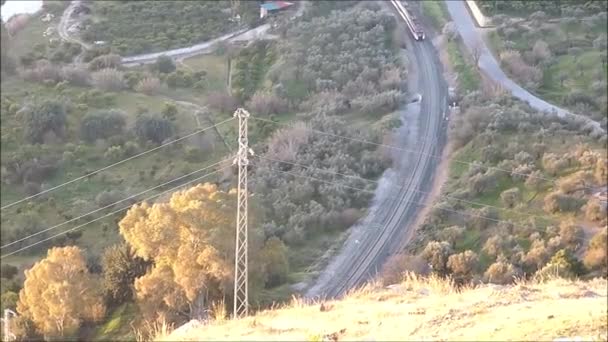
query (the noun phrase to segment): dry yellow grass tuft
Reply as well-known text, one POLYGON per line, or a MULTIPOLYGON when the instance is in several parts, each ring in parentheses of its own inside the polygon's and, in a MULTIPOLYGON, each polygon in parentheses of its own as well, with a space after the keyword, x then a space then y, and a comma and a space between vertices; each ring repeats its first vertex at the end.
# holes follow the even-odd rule
POLYGON ((583 340, 606 340, 607 323, 607 279, 597 279, 589 281, 573 281, 555 279, 542 283, 522 281, 510 286, 486 285, 456 289, 451 281, 433 277, 426 279, 408 275, 403 283, 383 288, 378 284, 372 284, 350 293, 342 300, 308 304, 296 299, 285 307, 261 312, 254 316, 238 320, 229 320, 158 336, 157 341, 280 340, 336 341, 445 340, 552 340, 566 337, 573 338, 579 337, 583 340))

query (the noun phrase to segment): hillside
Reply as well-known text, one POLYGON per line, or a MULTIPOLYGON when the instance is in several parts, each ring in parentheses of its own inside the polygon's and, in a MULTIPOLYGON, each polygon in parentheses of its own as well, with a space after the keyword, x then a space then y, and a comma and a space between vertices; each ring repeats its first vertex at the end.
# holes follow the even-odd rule
POLYGON ((199 340, 306 340, 310 341, 333 340, 355 341, 424 340, 553 340, 566 337, 580 337, 584 340, 606 340, 607 318, 606 279, 597 279, 586 282, 557 279, 545 283, 529 282, 508 286, 486 285, 457 292, 449 282, 433 278, 426 280, 412 278, 401 284, 382 288, 370 286, 347 296, 344 300, 311 305, 303 305, 297 301, 284 308, 262 312, 257 315, 240 320, 214 323, 208 326, 193 325, 188 329, 179 329, 168 335, 159 337, 159 341, 199 340))

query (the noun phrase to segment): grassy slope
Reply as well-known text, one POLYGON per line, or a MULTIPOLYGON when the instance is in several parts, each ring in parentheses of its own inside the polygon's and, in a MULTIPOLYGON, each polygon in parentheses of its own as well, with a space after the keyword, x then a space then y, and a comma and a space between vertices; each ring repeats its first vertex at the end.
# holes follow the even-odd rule
POLYGON ((319 304, 305 305, 297 301, 284 308, 262 312, 254 316, 239 320, 218 322, 158 337, 159 341, 232 340, 301 340, 316 341, 327 340, 330 334, 336 333, 337 340, 370 340, 374 341, 401 340, 551 340, 561 337, 581 336, 586 340, 606 340, 607 312, 606 279, 598 279, 587 282, 578 281, 554 280, 543 284, 530 282, 509 286, 484 285, 480 287, 457 291, 447 281, 434 279, 429 280, 411 279, 400 285, 387 289, 369 287, 351 294, 341 301, 323 303, 325 310, 321 310, 319 304))
MULTIPOLYGON (((573 108, 564 101, 567 95, 576 92, 580 92, 584 94, 593 94, 592 85, 598 81, 605 81, 608 74, 608 65, 602 65, 600 51, 589 46, 582 48, 581 54, 576 57, 568 53, 557 55, 553 53, 552 62, 546 65, 540 65, 543 72, 543 79, 538 89, 533 92, 545 99, 563 106, 573 108), (564 77, 563 84, 559 79, 564 77)), ((541 39, 550 45, 564 43, 564 32, 569 32, 571 40, 586 41, 591 45, 591 40, 601 33, 605 32, 606 22, 602 22, 594 25, 586 33, 579 21, 574 27, 568 27, 564 24, 553 24, 561 30, 562 34, 558 35, 555 30, 542 34, 541 39)), ((487 34, 489 45, 494 55, 499 59, 500 53, 507 50, 504 43, 507 39, 494 31, 487 34)), ((537 40, 531 40, 521 34, 511 39, 514 45, 513 49, 522 52, 531 50, 537 40)), ((525 17, 532 13, 525 13, 525 17)))
MULTIPOLYGON (((202 167, 200 163, 190 163, 180 158, 172 158, 170 154, 159 151, 111 169, 104 173, 109 179, 118 178, 124 179, 122 190, 129 194, 133 194, 158 184, 156 180, 149 177, 143 182, 139 180, 139 170, 150 170, 153 164, 158 164, 159 158, 164 161, 159 168, 160 172, 168 161, 173 161, 176 170, 182 174, 196 170, 202 167)), ((86 208, 72 208, 68 203, 73 203, 75 198, 93 202, 95 195, 109 186, 98 176, 88 179, 53 193, 57 203, 67 203, 63 207, 75 217, 85 212, 96 209, 96 207, 86 208)), ((110 107, 124 110, 128 115, 129 126, 134 122, 137 108, 146 108, 150 113, 158 112, 166 100, 160 98, 131 92, 116 94, 114 104, 110 107)), ((97 155, 101 158, 97 160, 87 160, 84 165, 78 166, 72 163, 61 169, 51 178, 46 181, 50 187, 65 182, 86 173, 86 171, 104 167, 112 162, 103 158, 103 151, 91 146, 87 156, 97 155)), ((24 97, 23 90, 26 89, 31 94, 54 96, 60 93, 53 88, 15 79, 5 79, 2 83, 2 96, 10 96, 21 101, 24 97)), ((83 230, 83 235, 79 244, 88 249, 98 253, 106 246, 116 242, 118 237, 114 234, 103 235, 99 228, 92 228, 83 230)), ((180 135, 193 131, 196 126, 190 109, 180 107, 176 122, 180 135)), ((66 221, 54 209, 50 208, 46 202, 42 202, 37 209, 42 221, 46 225, 66 221)), ((67 141, 79 144, 77 128, 84 113, 76 110, 68 115, 69 128, 67 141)), ((1 187, 2 203, 6 204, 25 197, 21 187, 5 185, 1 187)), ((9 141, 2 147, 2 156, 6 158, 19 147, 18 141, 9 141)), ((88 90, 87 88, 67 87, 62 95, 75 100, 81 92, 88 90)), ((205 155, 205 164, 209 164, 222 156, 216 152, 205 155)), ((18 125, 8 117, 3 131, 18 125)), ((11 220, 12 216, 3 215, 2 223, 8 225, 15 224, 11 220)), ((65 151, 64 145, 53 145, 48 147, 53 151, 65 151)), ((6 262, 20 264, 20 259, 7 258, 6 262)), ((111 219, 99 221, 111 223, 111 219)), ((74 226, 73 223, 62 228, 74 226)), ((146 197, 153 194, 147 192, 146 197)), ((32 259, 26 258, 27 263, 32 259)))
MULTIPOLYGON (((458 82, 464 94, 478 89, 481 81, 479 76, 471 62, 466 60, 462 48, 461 44, 455 41, 451 41, 447 43, 447 52, 449 57, 449 61, 455 72, 458 72, 458 82)), ((422 14, 429 19, 435 31, 441 33, 444 26, 449 20, 449 15, 442 1, 434 0, 420 2, 422 14)))

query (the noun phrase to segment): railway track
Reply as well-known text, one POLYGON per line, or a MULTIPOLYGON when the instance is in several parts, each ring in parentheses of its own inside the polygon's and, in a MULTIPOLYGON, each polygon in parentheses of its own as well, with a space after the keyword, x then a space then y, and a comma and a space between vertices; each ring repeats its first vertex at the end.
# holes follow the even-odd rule
MULTIPOLYGON (((423 96, 420 102, 420 112, 417 122, 419 135, 416 145, 421 153, 417 154, 406 153, 398 156, 406 160, 395 160, 394 181, 401 180, 400 186, 389 186, 384 197, 362 222, 362 229, 352 234, 346 242, 341 252, 320 276, 317 282, 306 294, 309 298, 319 297, 330 298, 340 297, 350 289, 361 285, 375 275, 382 264, 392 253, 399 251, 412 235, 412 224, 415 219, 418 207, 424 199, 424 192, 429 190, 438 160, 429 156, 441 153, 445 139, 445 127, 443 114, 447 107, 447 86, 443 80, 440 64, 430 41, 415 41, 413 35, 407 34, 404 38, 411 53, 410 58, 418 73, 417 91, 423 96), (379 229, 364 229, 375 226, 379 229)), ((404 143, 406 139, 401 139, 400 143, 404 143)))

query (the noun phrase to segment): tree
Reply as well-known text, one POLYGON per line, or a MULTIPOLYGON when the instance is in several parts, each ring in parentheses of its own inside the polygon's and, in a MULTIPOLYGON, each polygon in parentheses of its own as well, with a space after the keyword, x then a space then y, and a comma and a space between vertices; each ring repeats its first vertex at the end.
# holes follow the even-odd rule
POLYGON ((446 241, 453 245, 454 243, 460 239, 463 235, 465 231, 465 228, 458 226, 451 226, 446 228, 445 228, 439 233, 439 237, 444 241, 446 241))
POLYGON ((273 237, 266 241, 264 248, 262 250, 261 255, 264 271, 266 278, 266 287, 269 288, 282 284, 287 280, 287 276, 289 272, 289 264, 287 256, 287 249, 283 242, 278 237, 273 237))
POLYGON ((141 258, 136 256, 131 247, 127 243, 123 243, 109 247, 105 250, 102 259, 103 286, 105 294, 110 300, 113 305, 118 305, 133 299, 133 286, 135 279, 145 274, 148 263, 141 258))
POLYGON ((513 265, 505 260, 500 260, 490 265, 484 274, 484 279, 486 282, 498 284, 509 284, 513 282, 519 273, 513 265))
POLYGON ((443 242, 434 241, 430 241, 427 245, 421 254, 422 258, 424 258, 430 265, 433 271, 443 274, 447 273, 447 263, 449 256, 454 252, 448 242, 442 241, 443 242))
POLYGON ((562 249, 557 252, 544 267, 535 274, 536 279, 546 279, 555 276, 565 278, 573 278, 582 274, 583 272, 583 265, 568 249, 562 249))
POLYGON ((542 40, 537 40, 535 44, 534 45, 532 52, 535 59, 537 63, 547 63, 548 61, 551 57, 551 52, 547 43, 542 40))
POLYGON ((608 228, 606 227, 600 231, 591 239, 588 247, 586 252, 584 256, 584 263, 589 269, 594 270, 601 270, 605 276, 608 271, 608 228))
POLYGON ((512 208, 519 201, 521 197, 519 188, 512 188, 501 192, 500 197, 502 201, 507 207, 512 208))
POLYGON ((25 126, 24 135, 25 139, 32 143, 43 143, 45 133, 52 132, 57 136, 62 137, 67 124, 66 111, 64 104, 58 100, 45 100, 29 105, 24 108, 25 112, 23 118, 25 126))
POLYGON ((162 55, 157 58, 157 59, 154 65, 155 68, 161 73, 169 73, 173 72, 176 68, 176 66, 172 58, 166 55, 162 55))
POLYGON ((592 221, 599 222, 607 218, 608 213, 606 204, 602 203, 599 199, 592 197, 587 202, 584 208, 586 218, 592 221))
POLYGON ((476 253, 470 250, 467 250, 461 253, 451 255, 448 259, 447 266, 452 272, 456 279, 465 280, 470 280, 479 261, 479 259, 476 253))
MULTIPOLYGON (((205 307, 207 302, 221 299, 230 294, 234 259, 234 191, 227 193, 218 189, 215 185, 207 183, 186 190, 174 193, 168 202, 162 203, 134 205, 119 223, 120 233, 138 256, 147 261, 154 261, 154 266, 143 275, 135 280, 135 292, 144 316, 153 319, 165 318, 170 321, 176 318, 180 311, 194 316, 198 310, 205 307)), ((256 269, 259 247, 259 242, 251 231, 249 246, 250 275, 260 275, 261 271, 256 269)), ((250 287, 255 287, 256 279, 251 278, 250 287)))
POLYGON ((137 118, 135 124, 135 132, 138 137, 143 140, 148 140, 152 141, 156 143, 161 143, 173 135, 174 131, 174 127, 171 122, 164 118, 157 117, 146 115, 142 115, 137 118))
POLYGON ((81 122, 80 133, 82 138, 89 143, 96 141, 98 139, 103 139, 122 134, 126 123, 126 115, 124 112, 116 110, 110 110, 106 111, 100 111, 89 113, 85 116, 81 122))
POLYGON ((524 258, 524 262, 528 268, 532 271, 536 270, 542 267, 547 261, 549 257, 546 246, 543 240, 538 239, 533 241, 529 251, 524 258))
POLYGON ((561 221, 560 226, 559 235, 561 239, 562 243, 563 243, 573 250, 576 250, 581 243, 584 236, 582 228, 574 224, 572 220, 561 221))
POLYGON ((47 336, 65 336, 74 334, 83 321, 96 321, 104 317, 105 311, 101 291, 87 269, 85 257, 78 247, 51 248, 44 259, 38 262, 29 270, 25 271, 25 279, 24 286, 19 295, 19 301, 17 307, 19 314, 31 319, 39 330, 47 336))
POLYGON ((541 186, 543 183, 543 176, 541 172, 542 171, 536 170, 530 173, 527 177, 525 183, 525 185, 533 189, 534 190, 539 190, 541 186))
POLYGON ((161 112, 164 118, 170 121, 175 121, 178 113, 178 109, 174 102, 173 103, 165 102, 164 106, 161 112))
POLYGON ((479 40, 475 41, 472 47, 471 52, 474 62, 476 67, 478 67, 479 60, 483 53, 483 49, 482 44, 479 40))

